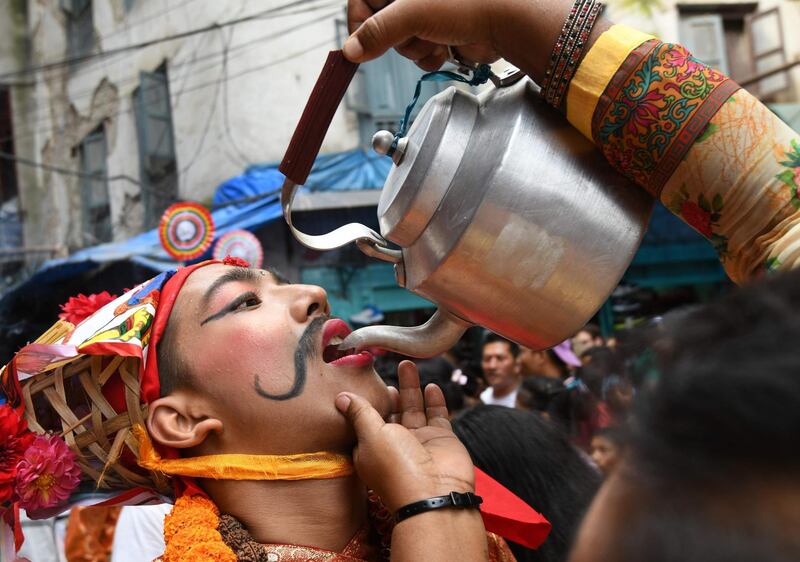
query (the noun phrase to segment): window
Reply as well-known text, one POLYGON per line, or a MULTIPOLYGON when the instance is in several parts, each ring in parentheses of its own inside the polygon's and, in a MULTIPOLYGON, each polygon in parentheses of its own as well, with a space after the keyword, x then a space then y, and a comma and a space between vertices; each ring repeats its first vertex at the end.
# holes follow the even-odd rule
POLYGON ((13 157, 14 151, 13 123, 11 109, 11 94, 8 88, 0 86, 0 154, 0 199, 0 208, 5 203, 17 196, 17 185, 16 168, 14 160, 3 155, 13 157))
POLYGON ((153 73, 140 73, 140 85, 134 93, 134 100, 140 161, 140 180, 142 184, 142 199, 144 204, 145 228, 151 228, 157 225, 159 219, 164 210, 177 199, 177 170, 171 114, 171 101, 169 93, 166 68, 164 64, 153 73))
MULTIPOLYGON (((347 93, 346 102, 348 109, 356 112, 358 116, 360 137, 362 145, 370 145, 372 136, 376 132, 383 129, 396 132, 405 113, 406 108, 413 96, 417 81, 424 72, 412 62, 391 49, 379 58, 359 66, 357 74, 347 93)), ((417 115, 429 98, 453 84, 448 82, 424 82, 419 99, 412 114, 412 118, 417 115)), ((339 20, 337 24, 337 34, 341 39, 337 44, 342 44, 346 35, 346 22, 339 20)))
MULTIPOLYGON (((748 19, 751 41, 752 56, 754 63, 754 72, 758 75, 782 66, 786 63, 783 41, 783 34, 779 9, 776 8, 752 15, 748 19)), ((790 86, 786 72, 781 72, 760 80, 755 84, 760 99, 764 100, 779 92, 786 90, 790 86)))
MULTIPOLYGON (((22 225, 18 209, 16 165, 13 159, 14 152, 13 123, 11 109, 11 93, 9 89, 0 85, 0 153, 0 208, 0 249, 19 250, 23 245, 23 238, 22 225)), ((20 264, 23 257, 22 253, 0 253, 0 277, 14 274, 20 271, 20 264)), ((5 283, 0 278, 0 288, 5 283)))
POLYGON ((680 17, 679 26, 680 42, 690 50, 695 57, 707 64, 722 71, 738 82, 753 76, 755 70, 751 53, 751 43, 746 23, 749 14, 755 11, 757 4, 753 2, 731 1, 724 4, 679 4, 680 17))
POLYGON ((730 74, 724 36, 723 19, 720 14, 704 14, 700 15, 685 15, 681 17, 679 30, 681 43, 691 51, 692 55, 707 65, 717 69, 726 74, 730 74))
MULTIPOLYGON (((398 130, 407 106, 412 99, 418 79, 424 72, 411 61, 392 50, 381 57, 362 65, 359 70, 364 105, 359 112, 359 127, 362 144, 370 144, 372 135, 379 130, 388 130, 394 133, 398 130)), ((421 93, 411 117, 415 117, 428 100, 451 84, 444 82, 423 82, 421 93)))
POLYGON ((70 57, 79 57, 87 54, 91 52, 94 42, 93 11, 92 0, 60 0, 62 10, 67 14, 67 44, 70 57))
POLYGON ((749 80, 768 71, 783 67, 786 63, 783 35, 779 9, 775 8, 756 14, 757 3, 732 1, 724 4, 680 4, 680 41, 700 60, 726 73, 764 101, 768 101, 777 94, 791 87, 786 72, 778 72, 756 81, 749 80))
POLYGON ((82 140, 79 149, 81 183, 83 230, 84 244, 91 245, 112 241, 112 233, 111 214, 107 178, 106 155, 106 138, 104 128, 101 126, 82 140))

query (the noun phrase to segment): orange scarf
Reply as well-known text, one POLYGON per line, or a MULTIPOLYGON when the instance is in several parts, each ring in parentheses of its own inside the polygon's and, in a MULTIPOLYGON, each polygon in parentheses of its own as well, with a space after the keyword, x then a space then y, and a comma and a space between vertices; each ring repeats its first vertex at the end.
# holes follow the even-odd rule
POLYGON ((322 452, 287 455, 270 455, 224 454, 175 459, 163 459, 155 450, 145 429, 140 425, 135 425, 132 430, 139 442, 140 450, 138 464, 142 467, 155 472, 171 475, 229 480, 304 480, 337 478, 351 475, 355 472, 349 456, 327 452, 322 452))

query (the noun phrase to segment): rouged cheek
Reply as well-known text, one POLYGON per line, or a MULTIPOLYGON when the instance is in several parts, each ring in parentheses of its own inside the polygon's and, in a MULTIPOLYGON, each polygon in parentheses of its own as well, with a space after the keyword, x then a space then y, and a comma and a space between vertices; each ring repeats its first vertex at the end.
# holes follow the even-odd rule
POLYGON ((210 338, 196 344, 193 360, 196 372, 203 373, 214 378, 214 386, 226 387, 230 385, 252 388, 254 374, 261 374, 263 380, 269 380, 268 374, 284 370, 291 375, 292 369, 291 346, 286 342, 282 342, 276 337, 270 337, 264 330, 258 331, 249 326, 243 327, 227 325, 225 330, 219 330, 210 338))

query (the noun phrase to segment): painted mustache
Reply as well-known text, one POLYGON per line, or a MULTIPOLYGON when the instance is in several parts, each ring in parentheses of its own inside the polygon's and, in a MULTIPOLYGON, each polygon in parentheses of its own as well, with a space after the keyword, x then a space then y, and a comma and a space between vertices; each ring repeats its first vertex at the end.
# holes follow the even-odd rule
POLYGON ((274 394, 267 391, 260 385, 260 378, 258 374, 255 375, 254 384, 255 391, 261 396, 271 400, 282 401, 294 398, 302 394, 307 377, 307 363, 309 359, 313 359, 319 351, 316 345, 317 338, 323 326, 330 317, 324 316, 320 316, 313 319, 306 328, 298 342, 294 357, 294 363, 295 375, 292 387, 286 393, 274 394))

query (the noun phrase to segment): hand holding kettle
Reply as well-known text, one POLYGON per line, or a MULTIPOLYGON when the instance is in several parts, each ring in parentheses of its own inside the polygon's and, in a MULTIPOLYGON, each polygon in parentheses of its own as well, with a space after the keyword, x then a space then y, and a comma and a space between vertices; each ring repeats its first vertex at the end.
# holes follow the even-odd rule
MULTIPOLYGON (((451 87, 425 103, 405 137, 382 130, 373 139, 374 150, 392 157, 394 164, 387 178, 378 207, 380 233, 354 222, 324 235, 310 236, 297 230, 290 221, 293 196, 306 179, 331 118, 357 67, 339 53, 331 53, 280 168, 287 178, 282 195, 283 213, 294 236, 304 245, 321 251, 355 243, 367 255, 393 264, 398 284, 440 306, 428 323, 417 327, 371 326, 354 331, 343 341, 342 348, 377 347, 416 357, 431 357, 451 347, 469 325, 479 324, 533 349, 551 348, 576 331, 602 306, 632 259, 644 234, 653 200, 615 172, 590 143, 540 98, 538 85, 518 72, 510 80, 495 78, 495 86, 478 95, 451 87)), ((557 0, 558 9, 547 11, 533 2, 471 0, 431 2, 420 0, 397 0, 370 17, 379 0, 350 1, 350 25, 367 18, 344 47, 356 60, 372 59, 394 45, 431 68, 440 62, 445 44, 456 44, 462 57, 487 61, 502 55, 533 74, 540 70, 568 6, 557 0)))
MULTIPOLYGON (((544 74, 549 54, 573 3, 569 0, 532 1, 528 0, 441 0, 433 3, 428 0, 348 0, 348 24, 351 35, 343 47, 345 56, 351 61, 361 63, 378 57, 392 47, 427 71, 438 69, 448 57, 448 46, 454 46, 465 60, 481 63, 491 63, 502 57, 518 67, 537 82, 544 74)), ((609 26, 608 22, 601 20, 595 26, 589 40, 589 44, 609 26)))

